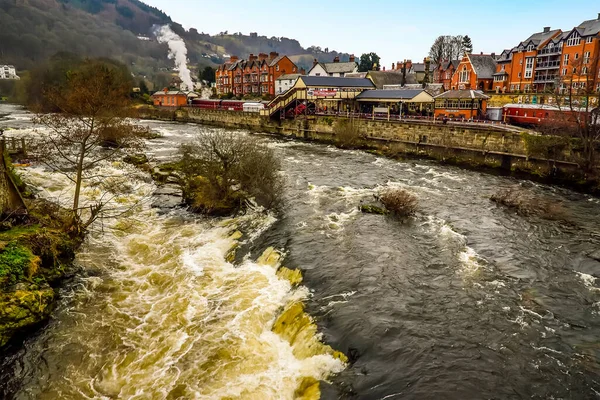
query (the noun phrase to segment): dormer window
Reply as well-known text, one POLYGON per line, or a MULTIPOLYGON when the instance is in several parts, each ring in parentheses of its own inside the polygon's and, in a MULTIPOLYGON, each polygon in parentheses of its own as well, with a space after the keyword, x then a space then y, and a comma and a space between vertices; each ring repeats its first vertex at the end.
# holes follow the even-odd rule
POLYGON ((534 50, 534 45, 531 45, 531 44, 527 46, 527 51, 529 52, 534 50))
POLYGON ((576 32, 575 31, 567 41, 567 46, 575 46, 580 44, 581 43, 581 39, 578 33, 576 32))

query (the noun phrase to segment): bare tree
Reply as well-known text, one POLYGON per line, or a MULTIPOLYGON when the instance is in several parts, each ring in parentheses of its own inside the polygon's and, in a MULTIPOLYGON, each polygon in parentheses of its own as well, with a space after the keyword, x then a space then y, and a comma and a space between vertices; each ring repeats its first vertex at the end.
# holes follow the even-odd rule
POLYGON ((126 120, 130 107, 130 80, 126 69, 108 62, 87 60, 68 74, 66 82, 60 85, 51 85, 44 89, 44 99, 61 112, 49 114, 39 113, 35 120, 49 129, 41 135, 35 151, 40 161, 55 171, 64 175, 74 186, 71 211, 72 215, 72 229, 79 232, 84 230, 106 210, 106 205, 111 201, 120 185, 113 177, 104 175, 98 168, 103 162, 120 159, 125 151, 137 151, 142 147, 144 130, 126 120), (87 181, 104 191, 91 206, 82 207, 80 203, 81 190, 83 181, 87 181))
POLYGON ((453 36, 447 35, 445 36, 438 36, 430 49, 429 55, 433 64, 439 65, 444 60, 451 60, 460 59, 463 55, 465 51, 464 38, 462 35, 453 36))
POLYGON ((593 86, 595 80, 594 75, 599 62, 598 58, 594 59, 585 56, 571 62, 566 69, 566 73, 558 78, 552 94, 554 103, 560 112, 550 117, 548 122, 542 128, 545 133, 560 135, 576 138, 576 155, 579 156, 582 167, 588 171, 594 170, 597 166, 597 155, 600 145, 600 111, 599 107, 600 91, 593 86))

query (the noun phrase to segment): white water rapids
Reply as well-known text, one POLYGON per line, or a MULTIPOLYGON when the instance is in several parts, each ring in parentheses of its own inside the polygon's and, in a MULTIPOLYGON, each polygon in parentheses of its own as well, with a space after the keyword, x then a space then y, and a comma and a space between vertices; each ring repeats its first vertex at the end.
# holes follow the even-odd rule
MULTIPOLYGON (((316 351, 314 343, 320 336, 312 334, 310 340, 287 340, 282 332, 274 333, 273 325, 284 308, 305 298, 309 292, 303 287, 293 288, 290 282, 277 274, 278 258, 254 262, 248 259, 238 266, 227 261, 228 254, 238 241, 249 240, 274 222, 274 217, 258 212, 230 220, 199 220, 183 210, 162 214, 144 201, 156 188, 146 174, 124 163, 104 164, 98 172, 104 175, 126 174, 130 176, 126 195, 117 196, 113 201, 119 208, 139 204, 132 212, 115 219, 98 222, 77 256, 77 262, 93 274, 70 292, 55 323, 49 326, 49 349, 45 349, 44 358, 60 362, 60 368, 50 377, 42 376, 23 398, 55 399, 59 398, 184 399, 285 399, 318 397, 318 391, 303 391, 311 384, 343 369, 345 364, 331 352, 316 351), (240 240, 238 229, 245 231, 240 240)), ((41 196, 69 201, 71 189, 65 177, 39 168, 21 170, 24 180, 44 190, 41 196)), ((88 201, 98 196, 98 189, 85 186, 82 196, 88 201)))

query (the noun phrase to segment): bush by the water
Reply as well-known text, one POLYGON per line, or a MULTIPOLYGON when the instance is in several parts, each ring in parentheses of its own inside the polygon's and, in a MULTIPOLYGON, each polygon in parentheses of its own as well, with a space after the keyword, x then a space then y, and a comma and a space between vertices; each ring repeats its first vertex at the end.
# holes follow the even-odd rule
POLYGON ((563 207, 560 202, 554 202, 550 200, 541 198, 530 191, 523 189, 510 188, 501 190, 489 197, 492 201, 514 210, 521 215, 536 215, 548 219, 560 219, 565 216, 563 207))
POLYGON ((279 173, 280 162, 273 150, 253 137, 235 132, 214 132, 200 135, 193 143, 182 146, 179 165, 182 177, 181 182, 184 198, 187 204, 197 211, 215 215, 225 215, 241 209, 252 198, 257 204, 266 208, 273 208, 279 203, 282 187, 282 179, 279 173))
POLYGON ((379 199, 389 211, 399 216, 404 217, 410 216, 416 213, 418 206, 418 200, 415 195, 403 189, 388 189, 379 194, 379 199))

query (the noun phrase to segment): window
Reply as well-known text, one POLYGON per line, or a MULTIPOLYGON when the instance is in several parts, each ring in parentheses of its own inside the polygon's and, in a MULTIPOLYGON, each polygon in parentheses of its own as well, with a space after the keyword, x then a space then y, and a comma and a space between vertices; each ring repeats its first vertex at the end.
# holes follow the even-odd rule
POLYGON ((527 59, 526 57, 525 74, 525 78, 531 78, 532 76, 533 67, 534 63, 534 58, 532 57, 528 57, 527 59))
POLYGON ((279 65, 276 65, 276 71, 279 71, 280 67, 279 69, 279 65))
POLYGON ((321 74, 320 73, 316 73, 315 76, 320 76, 321 74))
POLYGON ((520 72, 518 72, 518 78, 521 78, 522 77, 522 73, 520 72))
POLYGON ((593 39, 593 37, 589 36, 591 37, 587 37, 586 39, 586 43, 592 43, 593 39))
POLYGON ((567 68, 563 68, 562 73, 563 76, 565 76, 567 72, 567 68))
POLYGON ((529 46, 528 44, 527 51, 529 52, 534 50, 534 46, 530 44, 529 46))
POLYGON ((567 46, 575 46, 580 44, 581 40, 581 39, 578 33, 576 32, 574 32, 571 37, 567 40, 567 46))
POLYGON ((577 68, 575 68, 577 67, 573 68, 573 74, 576 74, 577 72, 577 68))
POLYGON ((579 58, 579 54, 577 53, 575 53, 574 59, 577 60, 579 58))
POLYGON ((523 64, 523 60, 521 58, 520 63, 521 66, 523 64))
POLYGON ((469 81, 470 70, 469 72, 466 67, 467 66, 463 66, 463 70, 461 72, 460 70, 459 78, 459 82, 462 83, 468 83, 469 81))
POLYGON ((586 67, 582 67, 582 71, 580 72, 584 75, 587 75, 588 71, 588 68, 586 67))
POLYGON ((529 92, 530 90, 530 84, 526 84, 524 88, 525 93, 526 92, 529 92))
POLYGON ((591 55, 589 51, 588 51, 584 53, 584 57, 583 62, 584 64, 588 64, 590 61, 590 57, 591 55))
POLYGON ((564 54, 564 61, 563 63, 565 66, 568 65, 569 55, 570 54, 564 54))
POLYGON ((514 91, 515 87, 515 85, 510 85, 510 90, 513 91, 514 91))

